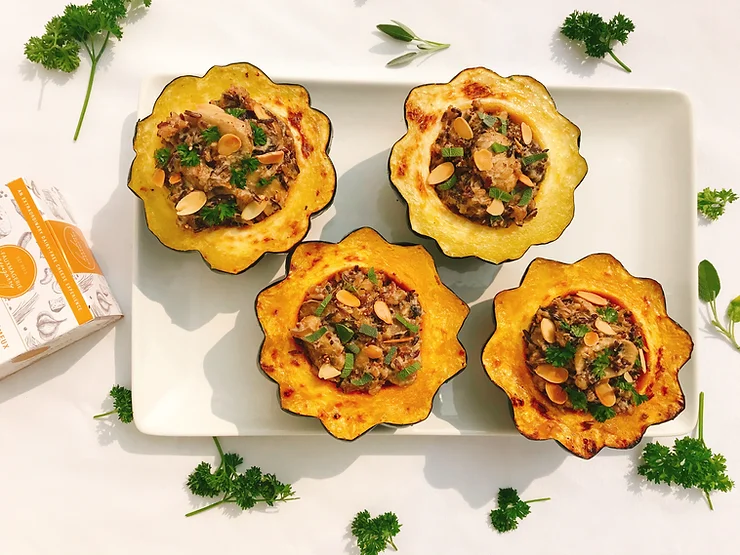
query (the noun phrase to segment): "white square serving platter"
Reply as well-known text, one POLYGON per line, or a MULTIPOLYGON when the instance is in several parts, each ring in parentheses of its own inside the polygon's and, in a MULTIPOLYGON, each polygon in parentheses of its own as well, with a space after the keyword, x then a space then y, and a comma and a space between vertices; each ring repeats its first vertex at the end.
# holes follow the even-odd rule
MULTIPOLYGON (((544 256, 570 263, 596 251, 614 254, 633 275, 655 277, 665 288, 669 313, 696 338, 696 271, 694 250, 695 220, 691 110, 687 97, 674 91, 625 89, 550 88, 560 111, 582 129, 581 151, 589 166, 588 174, 576 193, 576 217, 560 239, 550 244, 531 248, 521 260, 497 266, 471 259, 447 259, 432 241, 416 237, 407 226, 406 208, 389 185, 387 167, 390 148, 404 133, 403 103, 413 84, 303 81, 314 106, 328 115, 334 128, 330 154, 338 175, 337 196, 331 208, 313 221, 307 240, 337 241, 359 226, 372 226, 389 241, 422 243, 433 255, 443 281, 472 307, 460 337, 468 353, 469 367, 441 388, 429 419, 407 428, 378 427, 373 433, 404 435, 503 435, 516 434, 505 395, 489 381, 482 368, 479 354, 493 330, 491 298, 500 290, 517 286, 531 259, 544 256)), ((135 423, 143 433, 172 436, 296 435, 325 433, 318 420, 290 415, 279 409, 277 386, 262 373, 257 363, 262 334, 255 317, 254 298, 264 287, 284 274, 285 255, 268 255, 257 265, 237 277, 211 272, 196 253, 179 253, 163 247, 146 227, 140 201, 135 199, 132 317, 132 376, 135 423)), ((696 370, 691 362, 679 373, 688 408, 673 421, 648 429, 649 436, 685 434, 696 424, 698 387, 696 370)), ((138 117, 147 117, 159 93, 174 76, 160 75, 143 82, 138 117)))

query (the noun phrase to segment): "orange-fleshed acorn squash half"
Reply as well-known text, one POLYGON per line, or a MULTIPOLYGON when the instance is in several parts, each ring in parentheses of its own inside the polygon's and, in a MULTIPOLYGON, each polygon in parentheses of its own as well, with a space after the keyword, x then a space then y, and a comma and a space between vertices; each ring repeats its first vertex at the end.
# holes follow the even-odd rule
MULTIPOLYGON (((333 200, 336 183, 335 170, 328 156, 332 126, 326 115, 311 107, 308 92, 302 86, 274 83, 258 68, 245 62, 211 68, 203 77, 187 76, 176 78, 166 86, 156 101, 151 115, 138 122, 133 143, 136 156, 131 168, 128 186, 143 201, 148 227, 165 246, 180 251, 198 251, 213 270, 236 274, 252 266, 266 253, 286 252, 306 236, 311 217, 325 209, 333 200), (165 144, 161 128, 167 120, 178 125, 180 119, 194 125, 202 115, 201 129, 214 133, 207 141, 197 138, 198 144, 192 149, 200 155, 200 160, 185 148, 184 154, 171 147, 182 145, 165 144), (187 193, 172 188, 171 183, 187 185, 189 178, 197 179, 200 168, 212 172, 211 182, 198 187, 207 193, 209 201, 202 210, 210 212, 192 213, 198 206, 176 212, 178 197, 187 193), (242 108, 224 110, 213 105, 232 88, 242 92, 250 105, 257 105, 253 112, 242 108), (278 161, 259 156, 260 148, 270 148, 272 140, 269 129, 277 129, 285 144, 278 161), (266 193, 284 188, 278 204, 263 201, 266 193), (236 123, 241 133, 228 133, 230 123, 220 121, 233 116, 242 120, 236 123), (275 164, 283 164, 283 153, 285 165, 291 167, 290 178, 275 164), (223 188, 232 193, 237 193, 236 197, 218 196, 223 188), (229 225, 223 225, 224 214, 229 216, 229 225), (193 164, 181 157, 189 153, 193 164), (257 196, 244 198, 248 191, 257 196), (252 167, 244 161, 251 157, 252 167), (162 160, 157 151, 166 153, 162 160), (248 209, 244 205, 254 198, 248 209), (222 160, 228 154, 231 160, 222 160)), ((194 196, 202 203, 205 196, 199 189, 194 196)), ((180 141, 176 132, 170 141, 180 141)))
POLYGON ((518 75, 503 77, 485 67, 464 70, 448 83, 421 85, 410 92, 405 103, 406 134, 393 146, 389 161, 390 182, 407 203, 411 229, 417 234, 434 239, 446 255, 454 258, 475 257, 495 264, 520 258, 530 246, 551 242, 561 235, 574 217, 574 191, 586 175, 588 165, 579 153, 580 130, 557 111, 555 104, 547 89, 532 77, 518 75))
MULTIPOLYGON (((539 258, 531 263, 518 288, 499 292, 494 299, 495 332, 483 350, 482 363, 490 379, 505 391, 511 403, 515 424, 522 435, 535 440, 554 439, 569 451, 582 458, 591 458, 605 446, 622 449, 633 447, 640 441, 649 426, 673 419, 684 409, 684 397, 678 378, 679 371, 691 356, 693 345, 690 335, 667 315, 663 290, 660 284, 651 279, 634 277, 612 255, 595 253, 571 265, 539 258), (604 421, 599 421, 586 410, 576 410, 554 402, 534 383, 536 378, 527 363, 527 340, 525 335, 539 309, 569 295, 581 295, 592 300, 604 300, 623 309, 640 332, 640 344, 644 358, 634 366, 643 370, 638 379, 626 386, 642 397, 641 402, 626 412, 613 414, 604 421)), ((596 313, 605 314, 598 306, 596 313)))
MULTIPOLYGON (((260 366, 267 376, 279 384, 279 401, 283 410, 294 414, 318 418, 330 434, 339 439, 352 441, 378 424, 408 425, 420 422, 430 414, 434 397, 441 385, 461 371, 466 365, 466 352, 456 337, 469 313, 469 307, 440 281, 432 258, 422 246, 390 244, 371 228, 360 228, 338 243, 310 242, 299 244, 288 258, 286 278, 262 291, 256 301, 257 316, 265 336, 260 355, 260 366), (387 383, 373 394, 357 390, 345 391, 335 382, 320 378, 306 351, 295 337, 294 332, 302 308, 311 290, 348 270, 356 272, 369 272, 375 284, 381 275, 406 292, 414 292, 422 310, 415 345, 421 345, 417 360, 419 364, 406 372, 414 371, 413 382, 404 386, 387 383)), ((337 302, 341 296, 338 288, 330 300, 337 302)), ((360 297, 364 297, 364 291, 349 287, 360 297)), ((396 339, 394 351, 402 345, 396 339)), ((343 339, 344 346, 349 350, 350 344, 343 339)), ((377 344, 383 346, 379 334, 377 344)))

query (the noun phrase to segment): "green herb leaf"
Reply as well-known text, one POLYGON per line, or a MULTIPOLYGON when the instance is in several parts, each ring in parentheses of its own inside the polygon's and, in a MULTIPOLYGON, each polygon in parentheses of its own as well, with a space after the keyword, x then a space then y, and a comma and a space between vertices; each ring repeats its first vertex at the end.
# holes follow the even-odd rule
POLYGON ((464 154, 464 149, 461 147, 443 147, 441 150, 441 155, 445 158, 458 157, 462 157, 464 154))
POLYGON ((277 177, 273 175, 268 178, 259 178, 257 184, 258 187, 264 187, 268 185, 277 177))
POLYGON ((533 196, 533 189, 528 187, 522 191, 522 195, 518 203, 518 206, 523 207, 528 206, 533 196))
POLYGON ((348 326, 344 324, 336 324, 335 328, 337 335, 342 343, 346 343, 351 340, 354 336, 354 331, 348 326))
POLYGON ((351 373, 354 367, 354 354, 351 352, 345 352, 345 362, 343 370, 341 374, 340 373, 340 378, 343 379, 347 378, 351 373))
POLYGON ((212 205, 205 205, 197 214, 207 226, 214 226, 222 224, 223 222, 236 216, 238 209, 235 200, 232 199, 212 205))
POLYGON ((198 166, 200 163, 200 158, 198 152, 193 148, 181 142, 176 148, 180 162, 182 166, 191 167, 198 166))
POLYGON ((362 377, 355 379, 350 380, 350 383, 358 387, 361 387, 367 384, 371 381, 372 381, 373 377, 370 373, 365 373, 362 377))
POLYGON ((633 343, 640 349, 644 349, 644 343, 643 338, 638 336, 633 339, 633 343))
POLYGON ((368 271, 368 278, 372 284, 377 286, 379 282, 378 281, 375 271, 373 267, 370 267, 368 271))
POLYGON ((250 121, 250 125, 252 129, 253 135, 253 139, 254 145, 258 146, 262 146, 266 145, 267 141, 267 136, 265 132, 261 127, 254 123, 255 122, 250 121))
POLYGON ((611 44, 615 41, 625 44, 628 36, 635 28, 633 22, 620 13, 615 16, 607 23, 600 15, 588 12, 573 11, 565 20, 560 31, 563 35, 572 40, 582 42, 585 46, 586 55, 591 57, 602 58, 608 53, 625 71, 631 72, 630 68, 623 63, 613 52, 611 44))
POLYGON ((359 329, 359 333, 361 333, 367 336, 374 338, 376 338, 378 334, 378 330, 374 327, 366 324, 362 324, 359 329))
POLYGON ((412 323, 405 319, 402 314, 396 313, 394 316, 395 319, 410 331, 413 333, 417 333, 419 330, 419 326, 412 323))
POLYGON ((513 196, 509 193, 495 187, 491 187, 488 191, 489 197, 500 200, 503 202, 508 202, 512 200, 513 196))
POLYGON ((569 342, 563 347, 556 345, 552 345, 547 348, 545 354, 546 363, 559 367, 565 367, 574 357, 576 349, 574 345, 569 342))
POLYGON ((521 158, 521 162, 523 166, 526 166, 547 158, 549 154, 546 152, 542 152, 527 156, 521 158))
POLYGON ((721 290, 721 284, 716 268, 707 260, 703 260, 699 263, 698 270, 698 287, 700 299, 705 302, 714 302, 721 290))
POLYGON ((575 337, 580 338, 584 337, 590 330, 590 327, 587 325, 570 325, 564 321, 559 322, 561 328, 568 332, 575 337))
POLYGON ((508 120, 503 118, 501 118, 501 128, 500 133, 504 135, 507 135, 508 131, 508 120))
POLYGON ((221 137, 221 134, 217 126, 212 126, 202 131, 201 135, 206 142, 210 144, 216 142, 218 142, 221 137))
MULTIPOLYGON (((648 400, 648 396, 639 393, 636 389, 633 384, 629 382, 621 376, 615 381, 614 386, 617 388, 631 393, 633 405, 637 406, 648 400)), ((639 361, 639 357, 637 360, 639 361)))
POLYGON ((740 322, 740 296, 738 296, 729 303, 727 310, 727 315, 731 323, 736 323, 740 322))
POLYGON ((398 551, 393 539, 400 531, 400 526, 397 517, 394 513, 387 512, 372 519, 367 509, 356 515, 351 524, 351 530, 356 539, 359 555, 377 555, 384 551, 389 546, 398 551))
POLYGON ((355 355, 359 354, 361 350, 359 346, 354 343, 349 343, 344 346, 347 350, 355 355))
POLYGON ((247 174, 255 172, 260 165, 260 161, 253 157, 242 159, 238 165, 231 167, 231 172, 230 183, 238 188, 242 189, 246 187, 247 174))
POLYGON ((397 25, 383 24, 379 24, 375 26, 378 30, 391 37, 397 40, 407 42, 411 42, 415 37, 405 29, 397 25))
POLYGON ((388 366, 391 364, 398 350, 398 347, 394 345, 390 349, 386 355, 384 359, 384 364, 388 366))
POLYGON ((388 67, 398 66, 406 64, 410 62, 420 54, 412 51, 392 59, 386 63, 387 68, 388 67))
POLYGON ((482 122, 486 127, 492 128, 495 124, 498 119, 497 117, 491 115, 484 112, 477 112, 477 115, 482 122))
POLYGON ((614 353, 609 349, 605 349, 592 361, 590 369, 592 373, 596 378, 600 379, 604 377, 605 372, 606 368, 610 365, 611 361, 610 357, 614 353))
POLYGON ((454 187, 458 181, 457 177, 454 173, 448 180, 444 182, 437 186, 438 189, 442 191, 448 190, 454 187))
POLYGON ((582 391, 571 386, 566 386, 565 391, 574 409, 579 410, 587 410, 588 404, 586 394, 582 391))
POLYGON ((162 168, 166 167, 171 157, 171 151, 167 148, 160 148, 155 151, 155 159, 157 167, 162 168))
POLYGON ((326 326, 322 326, 316 331, 304 337, 303 336, 303 340, 312 343, 317 341, 328 331, 326 326))
POLYGON ((224 109, 225 112, 230 115, 236 118, 240 119, 246 114, 247 110, 244 108, 239 107, 235 107, 233 108, 228 108, 224 109))
POLYGON ((607 323, 616 323, 618 319, 618 312, 615 308, 607 306, 608 307, 598 308, 596 310, 597 314, 607 323))
POLYGON ((714 221, 724 214, 725 210, 727 204, 734 202, 740 198, 734 191, 729 189, 715 190, 705 188, 697 195, 697 210, 708 219, 714 221))
POLYGON ((588 408, 589 413, 593 416, 593 418, 599 422, 604 422, 616 416, 616 413, 613 408, 604 406, 600 403, 589 403, 588 408))
POLYGON ((421 368, 421 364, 419 361, 415 361, 415 362, 407 366, 397 374, 397 378, 401 380, 405 380, 407 379, 421 368))
POLYGON ((495 142, 491 145, 490 149, 495 153, 503 153, 507 151, 508 151, 509 147, 505 145, 495 142))
POLYGON ((522 501, 519 496, 517 490, 510 488, 500 488, 498 494, 498 508, 490 512, 490 520, 493 527, 500 533, 508 532, 517 528, 519 521, 529 515, 531 510, 530 505, 532 503, 551 500, 548 498, 543 498, 526 501, 522 501))
POLYGON ((116 413, 118 418, 122 423, 129 423, 133 421, 132 396, 131 390, 119 385, 114 385, 109 392, 109 395, 113 401, 113 410, 93 416, 94 419, 102 418, 116 413))
POLYGON ((333 293, 329 292, 321 302, 317 308, 315 312, 315 316, 321 316, 331 301, 333 297, 333 293))

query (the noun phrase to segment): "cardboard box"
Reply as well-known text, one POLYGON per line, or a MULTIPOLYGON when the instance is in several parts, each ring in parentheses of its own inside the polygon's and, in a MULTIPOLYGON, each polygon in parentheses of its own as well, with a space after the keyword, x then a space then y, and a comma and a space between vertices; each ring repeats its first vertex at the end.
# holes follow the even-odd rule
POLYGON ((82 233, 76 226, 67 204, 57 188, 44 189, 18 178, 0 189, 0 379, 120 319, 122 314, 82 233))

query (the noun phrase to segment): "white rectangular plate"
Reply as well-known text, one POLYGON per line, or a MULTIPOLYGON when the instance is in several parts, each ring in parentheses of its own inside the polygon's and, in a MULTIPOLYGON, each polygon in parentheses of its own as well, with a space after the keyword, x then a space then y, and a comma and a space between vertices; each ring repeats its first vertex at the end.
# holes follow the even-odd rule
MULTIPOLYGON (((307 240, 337 241, 359 226, 372 226, 390 241, 423 243, 436 259, 441 279, 473 308, 460 336, 469 357, 469 367, 439 390, 431 417, 419 424, 401 429, 377 428, 376 432, 404 435, 516 434, 505 395, 489 381, 480 364, 481 349, 493 330, 491 300, 498 291, 516 286, 529 262, 539 256, 572 262, 594 252, 609 252, 618 257, 633 275, 655 277, 665 288, 670 315, 695 335, 696 297, 694 243, 695 220, 691 112, 686 96, 670 91, 552 88, 559 110, 582 129, 582 153, 589 163, 589 173, 576 193, 576 217, 561 238, 552 244, 532 248, 521 260, 498 267, 472 259, 454 260, 444 257, 432 241, 417 238, 408 228, 406 209, 388 183, 387 164, 390 148, 404 133, 403 102, 412 85, 303 81, 315 105, 331 118, 334 134, 330 154, 339 176, 334 206, 314 220, 307 240)), ((210 271, 197 253, 178 253, 163 247, 146 228, 140 203, 136 198, 132 314, 132 380, 136 426, 146 434, 177 436, 286 435, 325 433, 317 420, 289 415, 279 409, 276 385, 261 372, 257 363, 262 334, 256 320, 253 301, 260 290, 283 273, 284 255, 268 255, 255 267, 236 277, 210 271)), ((688 432, 696 421, 696 405, 692 403, 676 420, 650 429, 648 435, 676 435, 688 432)), ((156 76, 142 84, 139 118, 147 117, 157 96, 173 76, 156 76)), ((698 392, 696 373, 690 363, 680 374, 687 399, 694 400, 698 392)))

